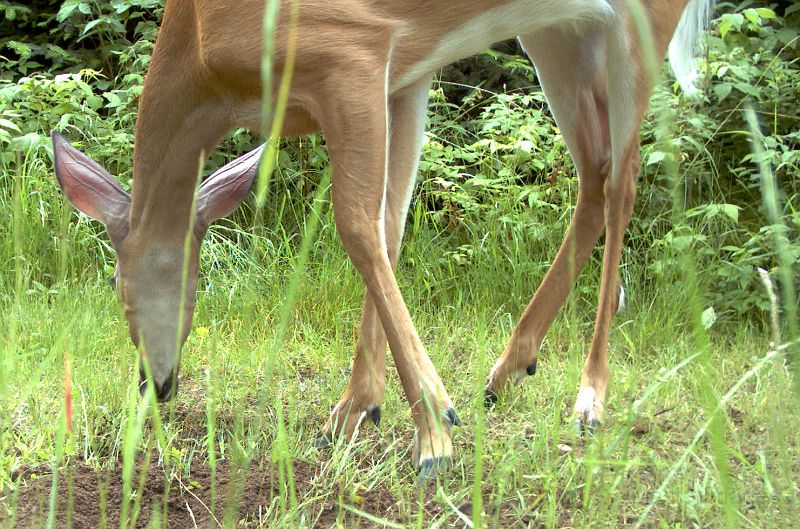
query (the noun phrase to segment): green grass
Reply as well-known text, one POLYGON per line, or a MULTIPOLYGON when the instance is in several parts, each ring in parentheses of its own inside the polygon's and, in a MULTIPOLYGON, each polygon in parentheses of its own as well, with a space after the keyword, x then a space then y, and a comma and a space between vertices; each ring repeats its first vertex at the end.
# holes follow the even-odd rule
POLYGON ((237 496, 231 479, 219 481, 238 466, 275 483, 259 516, 247 515, 248 527, 377 526, 452 526, 461 515, 486 527, 720 527, 787 527, 787 520, 800 519, 796 476, 800 475, 798 405, 781 355, 766 356, 772 347, 758 325, 731 320, 714 326, 708 336, 693 322, 692 295, 679 284, 645 282, 646 264, 629 257, 626 275, 630 304, 611 332, 611 385, 605 426, 590 440, 577 438, 568 419, 591 334, 598 263, 595 257, 543 343, 539 372, 503 396, 493 411, 482 410, 482 384, 522 308, 541 277, 550 247, 536 248, 523 238, 488 244, 474 233, 469 266, 453 264, 449 236, 424 212, 413 215, 398 276, 421 335, 464 423, 453 436, 457 452, 453 466, 435 483, 420 492, 409 462, 413 424, 391 361, 381 427, 364 424, 356 441, 341 440, 331 451, 316 451, 315 436, 346 385, 363 289, 337 240, 328 210, 324 207, 304 272, 292 288, 300 234, 280 233, 277 219, 255 235, 228 222, 214 228, 203 250, 203 279, 192 332, 182 357, 180 394, 174 403, 155 407, 138 397, 136 360, 114 292, 104 283, 97 226, 64 215, 45 159, 33 156, 21 169, 4 168, 2 182, 14 181, 18 191, 3 201, 5 240, 0 349, 3 358, 0 391, 0 527, 14 527, 13 513, 24 513, 31 526, 67 526, 73 510, 51 501, 51 474, 59 469, 58 495, 67 498, 76 473, 120 471, 132 499, 125 509, 106 503, 107 517, 125 510, 137 517, 150 479, 168 485, 163 495, 146 496, 145 503, 172 495, 186 500, 211 492, 222 525, 233 527, 249 497, 246 483, 237 496), (74 412, 71 434, 64 429, 64 356, 69 352, 74 412), (281 339, 282 302, 296 286, 296 304, 281 339), (259 253, 246 247, 257 239, 259 253))

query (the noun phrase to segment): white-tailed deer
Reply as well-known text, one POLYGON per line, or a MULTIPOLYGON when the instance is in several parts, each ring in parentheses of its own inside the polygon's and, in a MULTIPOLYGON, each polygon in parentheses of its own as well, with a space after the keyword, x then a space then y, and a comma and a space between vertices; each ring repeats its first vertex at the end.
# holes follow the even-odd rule
MULTIPOLYGON (((624 233, 632 211, 639 160, 639 130, 654 81, 653 58, 662 58, 672 40, 670 59, 682 85, 691 86, 693 57, 713 0, 298 0, 297 40, 289 42, 289 0, 283 0, 277 30, 273 75, 281 76, 290 46, 296 46, 296 59, 283 134, 296 135, 321 130, 325 135, 332 165, 333 205, 338 230, 345 248, 367 287, 351 379, 323 431, 352 434, 363 417, 379 421, 385 383, 385 348, 387 339, 417 428, 413 460, 424 478, 452 454, 450 427, 458 422, 452 403, 415 330, 394 274, 422 142, 427 100, 433 72, 445 64, 477 52, 502 39, 518 36, 533 63, 579 174, 580 191, 572 222, 557 256, 490 375, 486 391, 489 401, 509 383, 534 370, 539 344, 604 229, 603 269, 594 336, 583 372, 574 414, 579 423, 591 428, 601 419, 608 380, 607 343, 609 324, 619 301, 617 272, 624 233)), ((261 116, 261 61, 264 0, 168 0, 144 88, 137 123, 132 197, 126 194, 107 173, 55 134, 56 172, 65 194, 79 210, 105 223, 118 256, 118 286, 133 343, 146 354, 159 399, 168 399, 175 393, 180 350, 190 328, 201 240, 209 223, 233 210, 244 198, 255 175, 259 154, 250 154, 220 170, 202 185, 195 224, 190 226, 192 197, 201 153, 209 153, 227 130, 241 124, 258 130, 272 116, 261 116), (182 290, 183 248, 188 229, 192 233, 187 290, 182 290)))

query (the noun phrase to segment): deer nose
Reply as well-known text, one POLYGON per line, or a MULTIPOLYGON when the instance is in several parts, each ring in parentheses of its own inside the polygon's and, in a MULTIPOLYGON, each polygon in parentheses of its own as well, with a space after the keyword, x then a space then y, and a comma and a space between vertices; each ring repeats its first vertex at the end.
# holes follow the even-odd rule
MULTIPOLYGON (((158 402, 161 403, 167 402, 173 398, 177 394, 178 386, 178 381, 173 371, 161 385, 154 381, 156 397, 158 402)), ((140 367, 140 382, 139 387, 140 395, 144 395, 147 389, 147 379, 144 369, 140 367)))

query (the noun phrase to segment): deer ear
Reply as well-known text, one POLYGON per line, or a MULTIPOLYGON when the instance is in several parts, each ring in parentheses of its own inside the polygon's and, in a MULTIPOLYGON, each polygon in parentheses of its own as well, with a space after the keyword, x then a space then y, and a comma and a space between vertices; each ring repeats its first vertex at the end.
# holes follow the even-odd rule
POLYGON ((197 221, 199 226, 204 229, 214 221, 230 214, 241 204, 252 186, 258 172, 259 164, 265 145, 263 145, 257 149, 227 164, 215 172, 203 182, 198 193, 197 204, 197 221))
POLYGON ((73 147, 62 135, 54 131, 51 134, 53 144, 56 174, 60 187, 73 206, 87 215, 102 222, 113 239, 123 237, 127 232, 131 196, 123 190, 116 180, 97 163, 73 147))

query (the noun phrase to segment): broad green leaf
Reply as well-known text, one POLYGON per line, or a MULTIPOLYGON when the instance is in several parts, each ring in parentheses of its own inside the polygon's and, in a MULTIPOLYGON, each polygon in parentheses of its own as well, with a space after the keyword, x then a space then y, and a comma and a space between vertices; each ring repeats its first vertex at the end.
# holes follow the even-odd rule
POLYGON ((776 14, 772 9, 768 8, 756 8, 755 10, 762 19, 773 19, 777 18, 776 14))
POLYGON ((665 158, 667 153, 660 151, 653 151, 648 158, 647 165, 651 165, 656 164, 662 162, 665 158))
POLYGON ((752 23, 759 26, 761 25, 761 18, 756 10, 751 8, 752 9, 746 9, 743 13, 746 18, 752 23))
POLYGON ((44 143, 43 137, 36 133, 29 133, 12 139, 11 146, 13 150, 18 150, 24 152, 34 150, 44 143))
POLYGON ((732 14, 726 14, 722 15, 720 24, 719 25, 720 36, 724 39, 728 33, 731 29, 740 30, 743 22, 744 18, 741 14, 736 13, 732 14))
POLYGON ((89 22, 84 28, 81 35, 85 35, 89 33, 92 29, 98 25, 103 22, 103 19, 97 19, 89 22))
POLYGON ((705 330, 709 330, 713 326, 716 321, 717 317, 716 313, 713 307, 709 307, 703 311, 701 315, 701 324, 705 330))
POLYGON ((56 16, 57 22, 63 22, 72 15, 72 13, 78 8, 79 0, 68 0, 63 3, 56 16))
POLYGON ((11 121, 6 119, 0 118, 0 128, 2 128, 15 131, 19 133, 21 133, 22 132, 20 128, 14 123, 11 121))
POLYGON ((731 219, 734 223, 738 223, 740 207, 733 204, 724 203, 726 204, 719 204, 720 211, 725 215, 731 219))
POLYGON ((728 83, 721 83, 715 85, 713 89, 718 101, 721 102, 730 94, 732 90, 732 86, 728 83))

